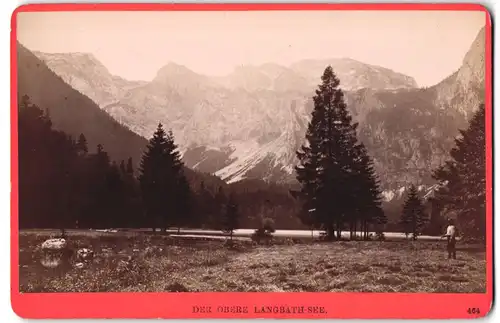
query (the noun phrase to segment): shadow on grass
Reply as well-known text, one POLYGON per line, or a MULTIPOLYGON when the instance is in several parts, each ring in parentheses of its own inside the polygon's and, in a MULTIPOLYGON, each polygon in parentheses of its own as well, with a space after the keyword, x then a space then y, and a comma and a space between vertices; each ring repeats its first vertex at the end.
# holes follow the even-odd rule
POLYGON ((486 250, 484 246, 478 245, 466 245, 464 246, 458 246, 456 247, 456 251, 459 252, 478 253, 482 253, 486 252, 486 250))

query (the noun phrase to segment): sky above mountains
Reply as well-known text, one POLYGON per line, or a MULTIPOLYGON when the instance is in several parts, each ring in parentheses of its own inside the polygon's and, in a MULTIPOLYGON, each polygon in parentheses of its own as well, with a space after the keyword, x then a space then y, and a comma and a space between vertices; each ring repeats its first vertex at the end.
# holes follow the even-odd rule
POLYGON ((273 63, 287 65, 303 59, 319 59, 349 57, 366 63, 383 66, 414 77, 420 86, 434 85, 458 69, 464 56, 479 31, 486 24, 485 12, 447 11, 313 11, 305 12, 265 11, 259 12, 58 12, 20 13, 18 17, 18 41, 30 49, 51 53, 76 52, 88 52, 94 54, 112 73, 131 80, 152 80, 160 68, 170 61, 181 64, 199 73, 211 75, 226 75, 239 65, 273 63))

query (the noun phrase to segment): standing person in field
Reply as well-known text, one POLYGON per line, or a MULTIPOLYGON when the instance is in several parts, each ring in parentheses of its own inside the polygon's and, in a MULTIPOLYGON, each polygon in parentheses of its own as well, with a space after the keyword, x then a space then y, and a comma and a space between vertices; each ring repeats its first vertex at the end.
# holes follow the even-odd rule
POLYGON ((452 259, 450 258, 456 259, 456 242, 457 230, 452 219, 448 220, 448 225, 446 230, 446 234, 441 237, 446 237, 447 239, 447 243, 448 259, 452 259))

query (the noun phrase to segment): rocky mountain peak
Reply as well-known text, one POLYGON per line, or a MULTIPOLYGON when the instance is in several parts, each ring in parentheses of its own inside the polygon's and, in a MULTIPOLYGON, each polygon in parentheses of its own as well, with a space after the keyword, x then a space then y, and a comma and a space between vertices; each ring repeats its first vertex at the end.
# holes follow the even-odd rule
POLYGON ((180 91, 203 90, 217 86, 207 76, 196 73, 187 67, 183 65, 172 62, 170 62, 158 70, 156 77, 153 79, 152 83, 156 85, 171 88, 171 89, 180 91))
POLYGON ((159 121, 172 131, 182 151, 186 165, 204 172, 216 174, 227 181, 257 178, 272 181, 294 180, 293 167, 296 163, 295 152, 303 142, 311 110, 311 98, 326 66, 331 65, 341 82, 349 109, 359 126, 359 136, 373 157, 376 169, 385 190, 398 190, 406 183, 425 178, 429 184, 429 171, 442 163, 448 154, 459 128, 463 126, 469 112, 479 105, 484 94, 484 31, 481 31, 464 58, 464 64, 442 82, 430 88, 419 88, 412 77, 381 67, 346 58, 318 60, 308 59, 286 66, 273 63, 240 66, 227 76, 213 77, 199 74, 182 65, 170 63, 162 67, 153 81, 147 84, 129 84, 127 88, 115 78, 66 61, 66 65, 47 62, 50 67, 70 85, 91 98, 116 119, 144 137, 150 137, 159 121))
POLYGON ((187 75, 192 76, 198 75, 197 74, 185 66, 183 65, 172 62, 168 62, 166 65, 159 69, 155 78, 156 79, 161 79, 164 77, 182 77, 187 75))
POLYGON ((96 70, 104 74, 110 74, 107 68, 91 53, 80 52, 60 53, 45 53, 38 51, 34 51, 33 54, 43 61, 51 64, 49 65, 55 66, 57 63, 61 66, 67 66, 71 65, 74 69, 78 68, 82 68, 96 70))
POLYGON ((395 72, 390 69, 364 63, 358 61, 350 58, 332 58, 328 59, 315 60, 311 59, 302 60, 291 65, 291 69, 307 78, 312 83, 317 86, 318 80, 318 75, 322 75, 325 67, 330 65, 340 80, 342 89, 347 90, 355 90, 364 88, 368 88, 380 90, 408 88, 417 88, 417 83, 412 77, 399 73, 395 72))
POLYGON ((485 42, 486 38, 484 26, 479 32, 466 55, 463 60, 462 66, 459 72, 458 79, 463 85, 467 84, 471 82, 476 82, 484 80, 485 74, 485 42))

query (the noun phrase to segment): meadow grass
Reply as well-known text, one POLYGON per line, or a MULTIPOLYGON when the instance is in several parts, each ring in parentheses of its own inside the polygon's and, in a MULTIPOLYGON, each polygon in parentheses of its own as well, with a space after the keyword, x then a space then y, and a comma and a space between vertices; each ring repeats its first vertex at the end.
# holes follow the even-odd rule
POLYGON ((40 262, 42 254, 41 243, 50 236, 47 232, 20 233, 20 292, 193 292, 216 291, 262 292, 363 292, 484 293, 486 284, 486 263, 484 250, 476 250, 460 245, 456 260, 447 259, 444 242, 393 241, 351 241, 294 243, 290 240, 277 240, 273 245, 256 245, 248 241, 235 241, 232 245, 222 241, 193 239, 136 233, 100 233, 72 234, 67 238, 70 252, 67 262, 56 268, 45 268, 40 262), (86 262, 77 259, 76 251, 81 248, 88 248, 94 251, 94 257, 86 262))

